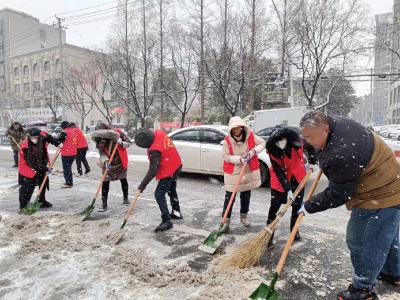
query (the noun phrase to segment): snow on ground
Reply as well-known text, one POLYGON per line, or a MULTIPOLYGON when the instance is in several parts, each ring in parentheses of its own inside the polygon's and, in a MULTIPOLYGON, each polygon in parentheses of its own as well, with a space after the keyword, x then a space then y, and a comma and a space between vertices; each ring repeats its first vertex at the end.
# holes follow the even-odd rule
MULTIPOLYGON (((263 187, 252 192, 252 199, 249 217, 254 225, 249 230, 238 223, 239 201, 235 204, 231 231, 213 257, 196 249, 210 231, 217 229, 224 197, 224 190, 219 178, 194 175, 184 175, 178 179, 178 189, 184 220, 175 222, 173 230, 163 233, 153 233, 160 220, 158 207, 153 197, 155 182, 151 183, 141 197, 135 210, 126 227, 128 231, 124 240, 118 245, 113 244, 120 235, 119 227, 127 207, 122 205, 122 193, 118 182, 111 183, 108 213, 100 213, 95 210, 87 221, 82 222, 78 213, 88 206, 96 189, 100 173, 96 166, 94 157, 89 159, 93 171, 88 176, 74 177, 74 189, 62 190, 63 178, 61 173, 52 174, 47 199, 55 205, 52 209, 42 210, 32 216, 18 215, 18 189, 13 188, 17 182, 16 169, 9 167, 12 163, 12 152, 0 150, 0 213, 2 217, 0 224, 0 299, 205 299, 246 299, 262 281, 268 284, 289 233, 289 216, 285 216, 276 233, 274 247, 266 253, 259 266, 245 270, 230 269, 222 271, 219 264, 226 253, 230 252, 242 242, 260 231, 264 226, 269 205, 270 191, 263 187)), ((352 269, 345 241, 345 231, 349 213, 343 207, 314 215, 306 216, 301 226, 302 241, 294 243, 276 287, 283 299, 334 299, 337 292, 347 287, 350 281, 352 269)), ((132 193, 146 172, 147 165, 142 161, 134 161, 130 166, 128 179, 132 193)), ((399 289, 379 282, 377 289, 381 299, 400 299, 399 289)), ((322 180, 319 190, 326 186, 326 180, 322 180)), ((55 169, 62 169, 58 160, 55 169)))

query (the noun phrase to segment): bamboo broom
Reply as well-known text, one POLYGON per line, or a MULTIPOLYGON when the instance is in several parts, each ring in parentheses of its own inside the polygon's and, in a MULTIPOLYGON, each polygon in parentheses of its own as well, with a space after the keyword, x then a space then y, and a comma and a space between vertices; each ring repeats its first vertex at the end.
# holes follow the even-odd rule
MULTIPOLYGON (((272 235, 277 228, 280 221, 294 200, 294 199, 289 199, 285 206, 278 211, 277 216, 274 221, 262 229, 259 233, 243 243, 227 257, 226 257, 222 263, 223 267, 237 267, 242 269, 257 265, 265 252, 269 241, 271 239, 272 235)), ((308 170, 307 174, 300 183, 294 194, 294 198, 295 198, 305 186, 311 174, 312 170, 308 170)), ((317 185, 322 173, 321 170, 317 175, 306 197, 306 202, 310 199, 317 185)))

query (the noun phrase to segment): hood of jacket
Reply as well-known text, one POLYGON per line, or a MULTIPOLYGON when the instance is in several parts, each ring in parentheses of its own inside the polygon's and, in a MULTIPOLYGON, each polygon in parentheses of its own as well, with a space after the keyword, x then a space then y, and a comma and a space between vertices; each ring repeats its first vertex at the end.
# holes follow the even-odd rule
POLYGON ((245 134, 245 139, 246 141, 249 135, 250 129, 246 123, 238 116, 233 116, 235 117, 231 117, 231 118, 228 125, 228 128, 229 138, 230 136, 233 140, 232 135, 232 133, 231 132, 233 128, 242 127, 243 127, 246 135, 245 134))
POLYGON ((285 149, 289 149, 293 148, 297 149, 301 148, 302 144, 302 141, 300 136, 296 131, 292 129, 287 127, 283 127, 276 130, 272 133, 266 144, 266 148, 268 152, 269 153, 276 157, 282 158, 285 154, 285 150, 283 150, 276 146, 276 143, 284 138, 286 138, 287 142, 287 145, 285 149))
POLYGON ((112 130, 100 129, 102 130, 97 130, 91 133, 91 139, 97 143, 100 140, 111 140, 115 142, 119 139, 120 135, 119 133, 113 130, 112 130))

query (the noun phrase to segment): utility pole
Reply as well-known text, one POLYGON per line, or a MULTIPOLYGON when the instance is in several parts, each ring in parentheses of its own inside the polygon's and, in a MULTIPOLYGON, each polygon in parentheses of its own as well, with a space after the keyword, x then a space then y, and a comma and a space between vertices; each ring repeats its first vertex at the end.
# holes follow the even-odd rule
POLYGON ((164 121, 164 92, 163 71, 163 0, 159 0, 160 18, 160 72, 159 70, 160 89, 161 93, 160 97, 160 103, 161 115, 160 117, 161 121, 164 121))
MULTIPOLYGON (((62 31, 65 27, 62 26, 62 23, 65 19, 58 17, 55 14, 55 18, 57 19, 57 23, 59 42, 59 54, 60 74, 60 81, 62 85, 62 83, 64 79, 64 61, 63 48, 62 31)), ((62 115, 62 119, 66 118, 65 117, 65 108, 61 100, 61 97, 59 92, 57 90, 57 94, 58 95, 54 96, 55 93, 53 93, 53 97, 56 97, 58 99, 53 99, 53 101, 57 101, 59 100, 61 101, 62 115)), ((53 107, 57 110, 58 105, 57 104, 53 107)), ((56 87, 57 89, 60 87, 56 87)))

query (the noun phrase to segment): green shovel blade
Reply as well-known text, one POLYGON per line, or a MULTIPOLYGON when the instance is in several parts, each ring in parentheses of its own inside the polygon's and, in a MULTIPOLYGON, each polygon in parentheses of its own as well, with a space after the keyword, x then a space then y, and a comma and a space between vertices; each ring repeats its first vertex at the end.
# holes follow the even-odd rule
POLYGON ((269 286, 263 283, 261 283, 257 289, 249 296, 250 299, 269 300, 278 300, 279 298, 279 294, 269 286))
POLYGON ((91 213, 92 213, 95 207, 93 206, 95 205, 91 205, 87 207, 81 214, 85 216, 83 217, 82 221, 83 221, 88 217, 89 217, 91 213))
POLYGON ((120 228, 121 229, 123 229, 127 223, 127 221, 125 218, 120 228))
POLYGON ((41 203, 40 203, 36 201, 32 203, 31 202, 27 204, 28 205, 24 208, 24 212, 27 214, 33 214, 37 212, 41 206, 41 203))
POLYGON ((204 240, 203 245, 207 246, 212 247, 217 240, 218 238, 222 233, 219 231, 215 231, 211 233, 210 233, 206 239, 204 240))

